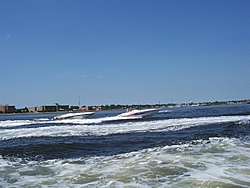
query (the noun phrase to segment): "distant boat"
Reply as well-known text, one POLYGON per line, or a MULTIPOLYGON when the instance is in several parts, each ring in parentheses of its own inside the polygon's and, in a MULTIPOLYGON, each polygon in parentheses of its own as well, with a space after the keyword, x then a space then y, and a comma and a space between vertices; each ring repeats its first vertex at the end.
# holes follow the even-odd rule
POLYGON ((95 113, 96 112, 81 112, 77 113, 69 113, 53 117, 52 120, 56 120, 71 119, 76 119, 87 118, 95 113))
POLYGON ((154 108, 150 109, 135 109, 131 111, 126 112, 119 115, 116 117, 127 118, 148 118, 153 116, 158 113, 161 109, 162 108, 154 108))

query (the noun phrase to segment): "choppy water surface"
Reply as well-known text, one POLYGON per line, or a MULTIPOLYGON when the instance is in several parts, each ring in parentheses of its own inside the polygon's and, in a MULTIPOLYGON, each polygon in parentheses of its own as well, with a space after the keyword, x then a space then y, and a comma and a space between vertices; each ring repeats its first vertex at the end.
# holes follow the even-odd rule
POLYGON ((115 111, 97 112, 91 119, 54 121, 50 120, 55 114, 17 115, 0 116, 0 187, 250 187, 250 105, 226 105, 224 106, 196 107, 166 108, 161 110, 159 114, 151 118, 143 120, 118 120, 115 116, 123 111, 115 111))

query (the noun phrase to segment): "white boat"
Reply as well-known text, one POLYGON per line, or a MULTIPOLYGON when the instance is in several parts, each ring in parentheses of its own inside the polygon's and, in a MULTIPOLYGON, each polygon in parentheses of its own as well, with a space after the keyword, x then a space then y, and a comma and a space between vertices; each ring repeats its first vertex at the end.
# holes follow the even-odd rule
POLYGON ((116 117, 123 118, 148 118, 153 116, 158 113, 161 109, 162 108, 154 108, 150 109, 135 109, 131 111, 126 112, 119 115, 116 117))
POLYGON ((76 119, 76 118, 78 119, 83 118, 87 118, 95 113, 96 112, 80 112, 78 113, 69 113, 53 117, 52 120, 56 120, 69 119, 76 119))

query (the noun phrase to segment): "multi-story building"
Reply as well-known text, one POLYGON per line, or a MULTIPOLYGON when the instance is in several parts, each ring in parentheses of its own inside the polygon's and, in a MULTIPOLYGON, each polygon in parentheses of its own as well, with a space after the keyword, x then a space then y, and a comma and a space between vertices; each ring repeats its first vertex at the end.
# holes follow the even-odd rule
POLYGON ((16 109, 14 105, 5 104, 1 104, 0 107, 0 113, 15 113, 16 109))
POLYGON ((39 107, 38 111, 45 112, 52 112, 61 111, 65 111, 69 110, 69 105, 63 104, 53 103, 55 104, 46 104, 39 107))
POLYGON ((35 107, 29 107, 28 110, 30 112, 37 112, 39 108, 35 107))
POLYGON ((57 107, 57 111, 68 111, 69 109, 69 105, 65 104, 58 104, 57 107))

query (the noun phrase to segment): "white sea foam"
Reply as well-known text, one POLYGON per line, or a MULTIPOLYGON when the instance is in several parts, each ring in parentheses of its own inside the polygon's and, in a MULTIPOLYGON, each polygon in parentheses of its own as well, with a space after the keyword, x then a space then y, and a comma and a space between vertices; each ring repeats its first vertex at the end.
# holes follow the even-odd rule
POLYGON ((197 140, 195 144, 188 144, 151 148, 133 152, 111 156, 106 156, 60 160, 60 159, 44 161, 26 161, 18 158, 10 160, 6 159, 0 157, 0 182, 3 187, 98 187, 228 187, 246 187, 250 186, 250 170, 249 143, 242 142, 242 140, 234 138, 216 138, 212 137, 209 141, 197 140))
POLYGON ((0 121, 0 127, 12 127, 24 125, 29 125, 35 122, 31 120, 6 120, 4 121, 0 121))
POLYGON ((41 136, 48 136, 52 137, 59 136, 73 136, 96 135, 104 135, 120 133, 138 132, 153 131, 162 131, 179 130, 187 128, 192 127, 211 124, 217 123, 234 122, 250 122, 250 115, 246 116, 229 116, 211 117, 189 118, 172 119, 149 121, 136 121, 116 123, 112 123, 113 120, 118 120, 113 117, 102 118, 98 119, 67 120, 57 121, 38 121, 34 122, 27 120, 16 121, 0 122, 0 126, 4 127, 9 126, 9 127, 13 126, 14 128, 17 124, 21 125, 21 122, 25 125, 34 123, 39 124, 50 124, 53 126, 44 126, 29 128, 25 128, 11 129, 2 129, 0 132, 0 140, 4 140, 16 138, 34 137, 41 136), (97 124, 107 120, 111 121, 111 123, 103 124, 97 124))
POLYGON ((159 113, 167 113, 172 112, 172 110, 160 110, 159 113))

